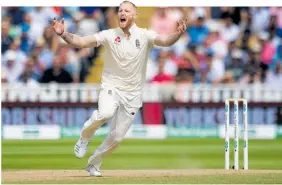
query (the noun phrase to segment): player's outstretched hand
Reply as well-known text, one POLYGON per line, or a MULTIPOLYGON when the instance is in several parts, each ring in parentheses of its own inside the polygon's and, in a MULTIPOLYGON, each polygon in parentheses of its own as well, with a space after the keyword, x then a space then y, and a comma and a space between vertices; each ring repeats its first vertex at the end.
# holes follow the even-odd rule
POLYGON ((55 17, 53 20, 52 26, 54 30, 57 35, 62 35, 64 33, 65 23, 64 19, 63 18, 61 23, 58 21, 57 20, 55 17))
POLYGON ((188 22, 189 20, 187 16, 186 19, 182 20, 177 22, 177 29, 178 33, 182 34, 186 31, 188 24, 188 22))

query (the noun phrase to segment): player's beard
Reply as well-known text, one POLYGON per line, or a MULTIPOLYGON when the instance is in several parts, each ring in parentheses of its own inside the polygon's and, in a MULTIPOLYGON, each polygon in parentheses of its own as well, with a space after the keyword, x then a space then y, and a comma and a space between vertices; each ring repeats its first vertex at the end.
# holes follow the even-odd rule
POLYGON ((126 21, 122 22, 121 22, 119 18, 119 24, 120 28, 125 29, 129 28, 134 24, 134 20, 133 17, 129 18, 127 16, 126 21))
POLYGON ((128 23, 127 22, 127 21, 122 22, 120 21, 119 25, 122 29, 126 28, 128 23))

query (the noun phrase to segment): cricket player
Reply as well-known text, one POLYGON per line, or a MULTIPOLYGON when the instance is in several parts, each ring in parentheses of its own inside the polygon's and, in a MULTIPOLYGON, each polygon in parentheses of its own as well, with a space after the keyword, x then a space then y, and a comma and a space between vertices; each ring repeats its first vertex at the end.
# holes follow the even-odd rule
POLYGON ((97 129, 112 118, 112 123, 110 130, 106 139, 97 149, 89 159, 87 164, 85 170, 89 172, 90 176, 101 176, 100 168, 103 158, 113 152, 118 146, 123 139, 130 127, 136 113, 142 105, 142 90, 145 79, 148 56, 151 49, 154 45, 165 47, 173 45, 181 36, 185 31, 187 27, 187 19, 178 22, 176 31, 168 35, 159 35, 153 31, 149 31, 138 27, 135 23, 137 15, 137 8, 131 1, 124 1, 119 5, 118 16, 119 27, 102 31, 88 36, 80 36, 70 33, 65 30, 64 18, 60 23, 54 18, 52 25, 55 32, 70 45, 77 48, 97 47, 103 45, 105 49, 104 67, 102 76, 101 87, 98 99, 98 110, 93 111, 92 116, 85 122, 79 139, 74 148, 75 155, 79 158, 83 158, 87 151, 87 147, 91 140, 93 135, 97 129))

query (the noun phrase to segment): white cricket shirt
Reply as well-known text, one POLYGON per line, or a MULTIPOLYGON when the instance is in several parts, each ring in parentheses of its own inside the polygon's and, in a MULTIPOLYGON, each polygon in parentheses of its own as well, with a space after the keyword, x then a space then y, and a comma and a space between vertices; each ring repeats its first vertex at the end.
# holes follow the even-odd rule
POLYGON ((145 80, 146 73, 146 69, 148 58, 149 53, 154 44, 154 40, 157 34, 153 31, 150 31, 137 27, 135 23, 130 29, 130 37, 126 37, 124 33, 120 27, 113 29, 105 30, 95 34, 97 40, 98 46, 102 44, 105 48, 104 61, 104 67, 102 77, 102 84, 109 85, 119 90, 128 92, 141 91, 143 85, 145 80))

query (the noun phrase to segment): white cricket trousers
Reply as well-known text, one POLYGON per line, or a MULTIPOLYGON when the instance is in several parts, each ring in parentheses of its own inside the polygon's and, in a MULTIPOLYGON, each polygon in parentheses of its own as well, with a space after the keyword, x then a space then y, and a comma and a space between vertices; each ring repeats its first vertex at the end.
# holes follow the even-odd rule
POLYGON ((95 165, 100 168, 102 160, 104 157, 110 154, 117 148, 119 144, 123 139, 131 125, 134 118, 139 108, 134 108, 130 107, 124 102, 124 98, 122 98, 116 93, 114 89, 110 88, 102 88, 99 94, 98 103, 98 110, 93 111, 92 115, 85 123, 82 130, 81 135, 81 139, 90 141, 92 139, 93 135, 97 129, 105 123, 112 119, 112 123, 110 126, 110 130, 105 140, 96 150, 92 156, 88 159, 88 165, 95 165))

